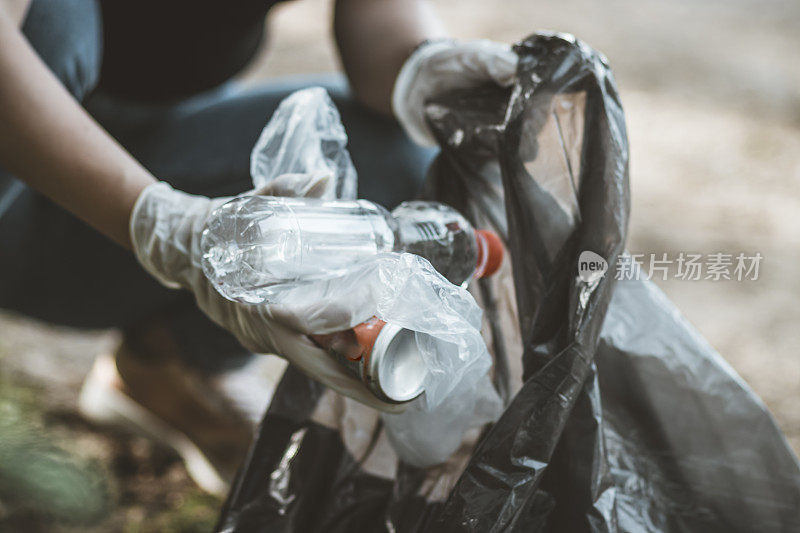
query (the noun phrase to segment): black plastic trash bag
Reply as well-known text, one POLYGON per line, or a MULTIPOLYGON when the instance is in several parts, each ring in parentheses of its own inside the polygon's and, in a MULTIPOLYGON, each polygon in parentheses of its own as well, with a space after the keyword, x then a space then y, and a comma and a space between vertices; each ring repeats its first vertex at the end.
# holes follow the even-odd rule
POLYGON ((450 94, 428 105, 428 117, 443 151, 432 167, 427 195, 455 206, 480 226, 493 226, 504 238, 510 255, 499 274, 472 287, 485 312, 485 332, 495 359, 494 382, 508 404, 500 420, 479 434, 468 435, 461 448, 447 464, 422 470, 398 462, 374 412, 319 386, 290 368, 284 374, 239 477, 222 512, 219 531, 363 532, 460 531, 800 531, 800 467, 764 405, 655 287, 647 281, 615 281, 614 270, 624 246, 629 212, 628 147, 623 113, 616 87, 604 57, 568 34, 537 34, 515 46, 520 58, 518 82, 509 90, 490 87, 450 94), (605 276, 584 279, 578 275, 578 257, 586 250, 602 256, 610 267, 605 276))

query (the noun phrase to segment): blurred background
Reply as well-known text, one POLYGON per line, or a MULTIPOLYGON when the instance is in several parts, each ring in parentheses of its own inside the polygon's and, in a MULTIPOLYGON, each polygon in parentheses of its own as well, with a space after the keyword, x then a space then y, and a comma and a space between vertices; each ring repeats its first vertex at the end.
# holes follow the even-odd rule
MULTIPOLYGON (((626 113, 631 150, 632 216, 628 248, 634 253, 676 255, 680 252, 763 254, 757 281, 656 281, 690 321, 757 392, 772 411, 796 452, 800 449, 800 276, 800 99, 800 2, 789 0, 566 0, 555 2, 525 0, 433 0, 454 37, 486 37, 511 43, 540 28, 570 32, 606 54, 618 80, 626 113)), ((15 506, 14 486, 0 486, 0 530, 51 531, 206 531, 213 527, 220 501, 195 489, 177 458, 143 441, 100 430, 82 421, 73 409, 79 386, 95 355, 114 346, 115 331, 76 331, 53 327, 0 311, 0 479, 38 479, 51 491, 40 505, 15 506), (71 515, 104 517, 92 530, 63 520, 71 515), (66 501, 66 511, 53 507, 57 501, 66 501)), ((299 0, 276 8, 270 15, 270 41, 242 78, 249 84, 286 74, 338 70, 329 28, 332 0, 299 0)))

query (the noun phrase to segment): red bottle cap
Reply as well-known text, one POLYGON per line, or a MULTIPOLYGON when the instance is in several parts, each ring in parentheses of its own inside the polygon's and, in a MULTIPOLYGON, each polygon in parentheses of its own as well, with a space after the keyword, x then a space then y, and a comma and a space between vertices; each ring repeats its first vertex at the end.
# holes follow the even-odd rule
POLYGON ((488 277, 495 273, 499 268, 502 263, 504 252, 502 241, 496 233, 488 230, 476 230, 475 232, 478 249, 477 258, 477 267, 474 276, 478 278, 488 277))

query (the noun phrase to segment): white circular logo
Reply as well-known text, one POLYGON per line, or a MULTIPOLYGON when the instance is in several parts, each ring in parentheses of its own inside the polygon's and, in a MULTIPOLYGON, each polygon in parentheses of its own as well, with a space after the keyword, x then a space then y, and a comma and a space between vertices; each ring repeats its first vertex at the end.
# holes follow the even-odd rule
POLYGON ((578 270, 580 279, 587 283, 591 283, 602 278, 608 269, 608 263, 603 257, 591 251, 584 251, 579 255, 578 266, 578 270))

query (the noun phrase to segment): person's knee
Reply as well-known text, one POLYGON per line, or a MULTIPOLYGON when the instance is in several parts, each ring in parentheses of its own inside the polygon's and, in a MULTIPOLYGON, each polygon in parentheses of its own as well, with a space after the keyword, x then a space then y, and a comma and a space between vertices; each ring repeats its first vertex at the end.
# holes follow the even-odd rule
POLYGON ((102 26, 100 10, 96 0, 32 0, 22 28, 24 34, 38 54, 75 98, 81 100, 94 89, 98 82, 102 57, 102 26))

